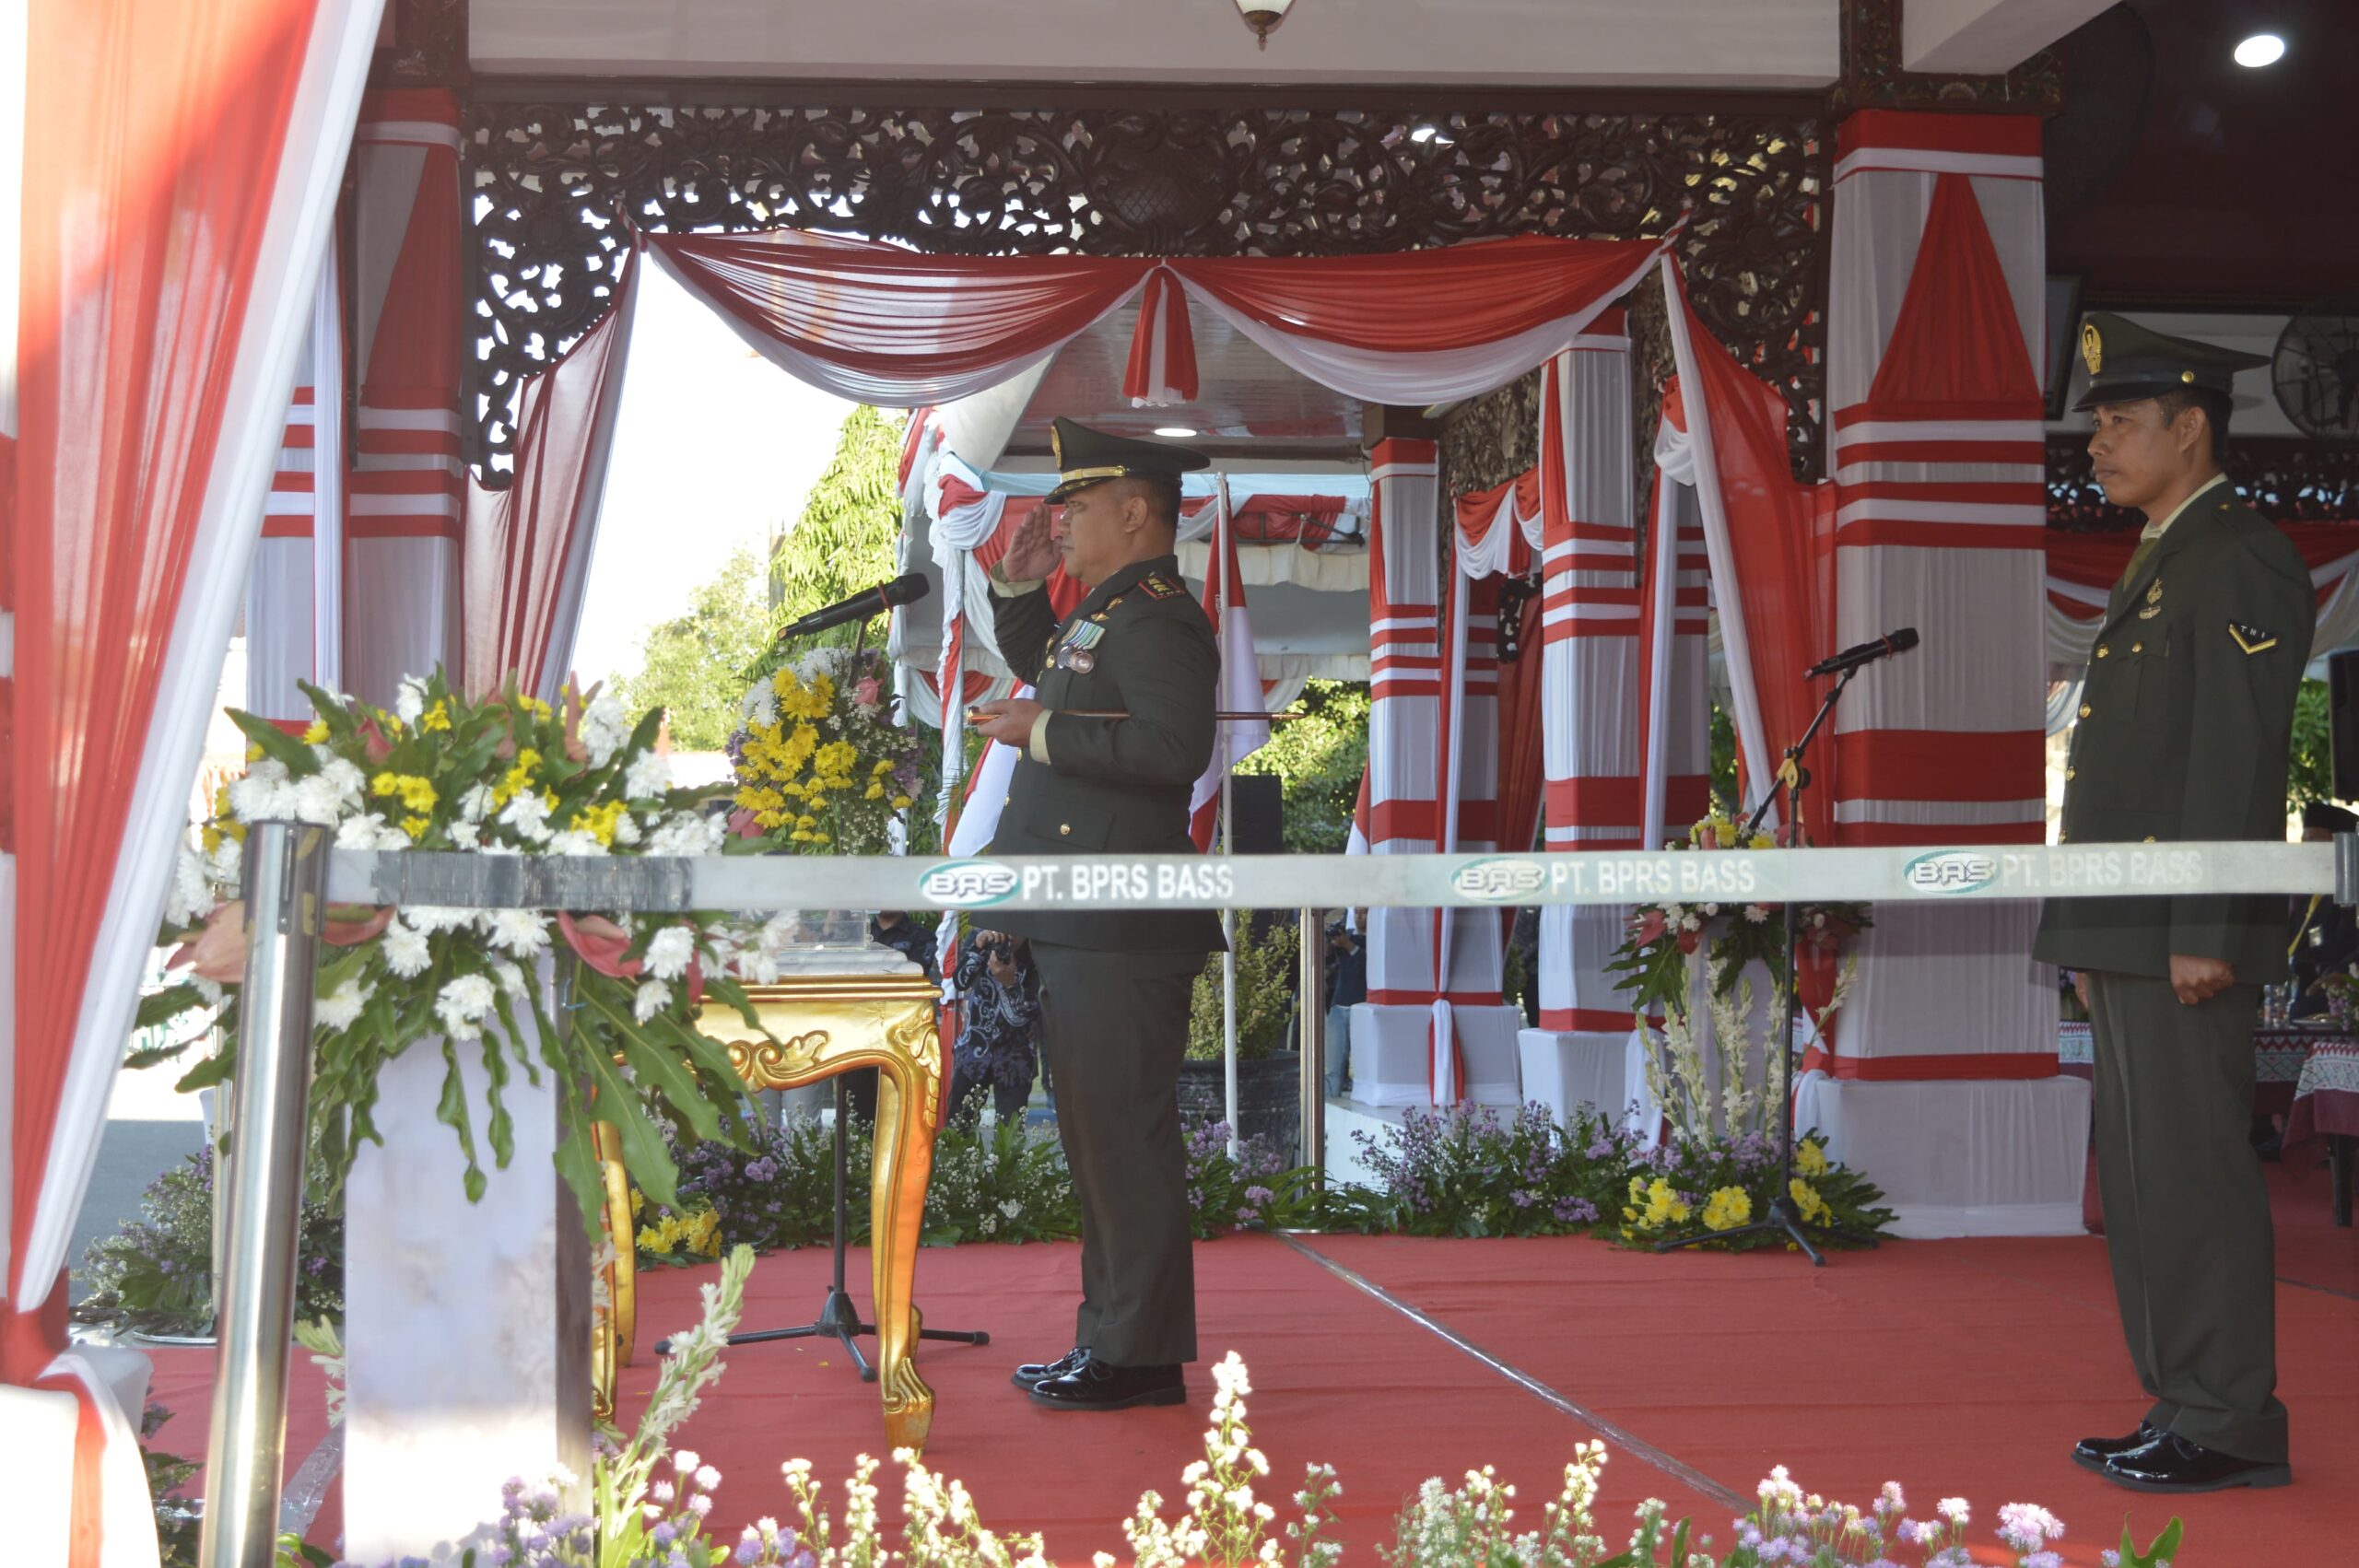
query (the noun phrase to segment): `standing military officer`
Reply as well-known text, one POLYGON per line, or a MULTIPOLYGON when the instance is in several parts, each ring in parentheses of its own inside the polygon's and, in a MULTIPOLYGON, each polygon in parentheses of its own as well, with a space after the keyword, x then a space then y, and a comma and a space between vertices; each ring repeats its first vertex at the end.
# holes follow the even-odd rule
MULTIPOLYGON (((1054 425, 1063 521, 1052 537, 1044 506, 1019 531, 995 575, 997 641, 1009 666, 1039 696, 979 706, 978 729, 1021 752, 991 849, 1002 855, 1191 853, 1190 791, 1213 756, 1219 653, 1209 620, 1181 581, 1174 552, 1181 472, 1205 466, 1202 455, 1165 444, 1111 437, 1059 418, 1054 425), (1042 583, 1058 562, 1090 591, 1073 614, 1059 621, 1042 583), (1122 713, 1121 719, 1081 717, 1068 708, 1122 713)), ((1014 1380, 1041 1404, 1101 1410, 1184 1401, 1181 1364, 1196 1357, 1191 1223, 1176 1094, 1194 977, 1223 940, 1213 912, 1072 909, 995 916, 995 927, 1028 940, 1042 983, 1042 1047, 1055 1085, 1059 1129, 1081 1210, 1083 1295, 1073 1350, 1054 1361, 1018 1367, 1014 1380)))
MULTIPOLYGON (((2076 970, 2094 1026, 2095 1140, 2108 1250, 2130 1356, 2154 1404, 2134 1434, 2079 1443, 2074 1460, 2139 1491, 2190 1492, 2288 1483, 2286 1410, 2274 1395, 2273 1245, 2263 1175, 2248 1137, 2254 1079, 2253 1039, 2259 987, 2287 975, 2282 898, 2198 895, 2049 902, 2035 950, 2041 959, 2076 970)), ((2267 361, 2154 333, 2102 313, 2083 326, 2095 473, 2109 499, 2149 519, 2096 636, 2068 760, 2061 831, 2069 842, 2283 839, 2289 730, 2316 614, 2309 572, 2290 541, 2236 497, 2219 463, 2234 371, 2267 361)))

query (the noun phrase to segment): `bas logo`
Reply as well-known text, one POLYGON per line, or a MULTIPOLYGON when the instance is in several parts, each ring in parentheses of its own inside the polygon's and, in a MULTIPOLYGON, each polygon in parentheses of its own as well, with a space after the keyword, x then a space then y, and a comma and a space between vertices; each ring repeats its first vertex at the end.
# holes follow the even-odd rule
POLYGON ((1969 851, 1956 850, 1930 853, 1909 861, 1904 872, 1908 885, 1921 891, 1940 893, 1970 893, 1987 886, 1996 880, 1999 866, 1991 856, 1969 851))
POLYGON ((1016 890, 1020 880, 1015 870, 986 860, 968 860, 949 862, 931 869, 921 876, 919 885, 921 896, 935 907, 964 909, 988 907, 1004 900, 1016 890))
POLYGON ((1473 861, 1457 869, 1452 874, 1451 886, 1460 895, 1483 902, 1503 903, 1538 892, 1547 883, 1548 874, 1544 868, 1530 860, 1518 859, 1495 859, 1473 861))

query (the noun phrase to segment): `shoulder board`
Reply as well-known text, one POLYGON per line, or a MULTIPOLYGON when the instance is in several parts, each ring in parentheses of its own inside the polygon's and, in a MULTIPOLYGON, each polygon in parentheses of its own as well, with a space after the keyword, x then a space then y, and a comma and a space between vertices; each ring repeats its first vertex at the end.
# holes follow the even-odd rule
POLYGON ((1160 573, 1154 573, 1142 579, 1138 585, 1139 591, 1154 600, 1164 600, 1186 595, 1185 586, 1160 573))

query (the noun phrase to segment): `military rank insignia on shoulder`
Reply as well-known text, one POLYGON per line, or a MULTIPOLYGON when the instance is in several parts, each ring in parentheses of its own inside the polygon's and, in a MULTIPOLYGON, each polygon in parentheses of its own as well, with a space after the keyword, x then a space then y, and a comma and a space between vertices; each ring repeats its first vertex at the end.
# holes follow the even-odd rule
POLYGON ((1183 585, 1159 573, 1154 573, 1142 579, 1139 584, 1139 590, 1149 597, 1159 601, 1185 595, 1186 590, 1183 585))
POLYGON ((2279 638, 2261 629, 2243 623, 2230 622, 2227 626, 2228 634, 2242 652, 2249 656, 2258 654, 2277 646, 2279 638))

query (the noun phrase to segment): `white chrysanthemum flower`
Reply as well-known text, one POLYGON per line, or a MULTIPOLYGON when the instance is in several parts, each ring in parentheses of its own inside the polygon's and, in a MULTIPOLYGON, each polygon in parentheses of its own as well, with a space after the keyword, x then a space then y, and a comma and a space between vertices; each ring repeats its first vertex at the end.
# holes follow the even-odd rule
POLYGON ((488 784, 477 783, 467 790, 460 796, 459 810, 462 818, 470 823, 480 823, 491 811, 493 804, 493 790, 488 784))
POLYGON ((493 958, 492 967, 501 988, 513 999, 520 1001, 528 1000, 531 993, 531 983, 524 970, 515 964, 504 959, 493 958))
POLYGON ((396 850, 408 848, 412 842, 407 834, 398 827, 388 824, 380 813, 368 813, 345 819, 337 830, 336 846, 345 848, 381 850, 396 850))
POLYGON ((242 841, 225 834, 220 841, 205 859, 205 873, 216 884, 227 886, 238 884, 241 874, 242 841))
POLYGON ((645 954, 645 971, 656 979, 670 980, 683 977, 694 951, 694 932, 689 927, 676 925, 666 928, 651 938, 645 954))
POLYGON ((638 845, 643 837, 640 825, 627 811, 616 818, 615 837, 617 843, 627 846, 638 845))
POLYGON ((475 822, 463 820, 451 824, 446 830, 446 835, 452 846, 459 850, 472 850, 480 846, 480 827, 475 822))
POLYGON ((464 975, 446 982, 437 998, 434 1010, 447 1035, 453 1039, 466 1040, 480 1037, 482 1021, 493 1012, 498 996, 492 981, 483 975, 464 975))
POLYGON ((584 708, 580 726, 580 733, 593 766, 604 766, 629 738, 631 728, 628 713, 618 695, 610 690, 602 690, 584 708))
POLYGON ((547 950, 550 944, 549 923, 545 916, 532 910, 501 908, 488 912, 488 934, 493 943, 517 958, 532 958, 547 950))
POLYGON ((424 972, 431 964, 431 952, 426 934, 409 924, 405 915, 397 915, 389 924, 381 939, 387 968, 399 978, 413 978, 424 972))
POLYGON ((429 933, 469 930, 475 924, 479 911, 468 907, 416 906, 404 907, 404 918, 422 931, 429 933))
POLYGON ((695 856, 718 852, 726 828, 722 822, 690 812, 680 812, 667 815, 648 840, 648 853, 654 855, 695 856))
POLYGON ((555 856, 595 857, 608 854, 608 848, 599 841, 594 834, 585 829, 569 828, 557 832, 551 837, 546 848, 546 853, 555 856))
POLYGON ((423 678, 409 675, 399 683, 394 708, 396 717, 405 725, 415 725, 422 716, 426 708, 427 686, 423 678))
POLYGON ((348 979, 334 991, 315 1000, 313 1008, 314 1025, 334 1030, 346 1029, 358 1019, 363 1008, 373 993, 374 988, 361 983, 357 978, 348 979))
POLYGON ((672 1004, 672 993, 670 988, 661 980, 649 979, 639 987, 634 999, 634 1014, 638 1022, 644 1024, 650 1022, 672 1004))
POLYGON ((765 680, 756 684, 747 693, 742 710, 749 727, 769 725, 777 722, 778 715, 775 694, 771 682, 765 680))
POLYGON ((164 913, 165 922, 176 926, 185 925, 210 913, 214 901, 204 861, 192 850, 182 848, 177 856, 172 878, 167 892, 164 913))
POLYGON ((328 826, 336 825, 346 808, 343 794, 334 780, 322 774, 315 774, 294 783, 292 793, 293 813, 297 821, 328 826))
POLYGON ((632 759, 625 774, 624 791, 627 798, 636 800, 652 799, 663 794, 673 787, 674 776, 669 757, 651 749, 641 753, 632 759))
POLYGON ((295 790, 286 766, 275 758, 265 756, 252 763, 247 773, 229 786, 229 800, 233 812, 241 821, 249 823, 260 820, 289 820, 295 818, 295 790))
POLYGON ((547 824, 548 808, 540 796, 529 790, 522 790, 512 797, 497 820, 515 830, 523 838, 535 843, 546 842, 552 835, 547 824))
POLYGON ((342 757, 332 755, 323 759, 320 775, 335 788, 343 809, 348 811, 358 809, 363 802, 367 778, 357 765, 342 757))
POLYGON ((218 983, 201 977, 195 977, 191 983, 207 1006, 218 1006, 224 1000, 226 993, 224 988, 218 983))

